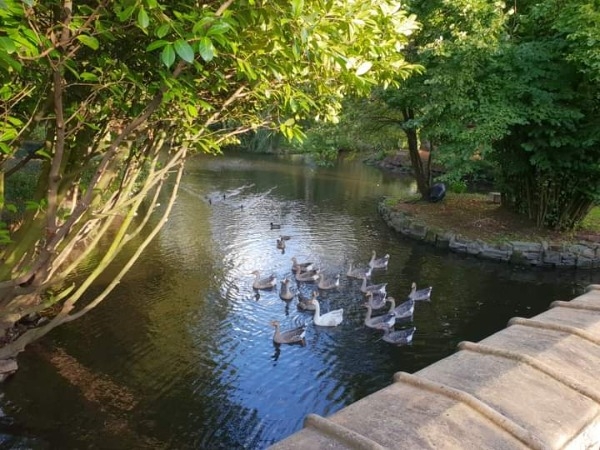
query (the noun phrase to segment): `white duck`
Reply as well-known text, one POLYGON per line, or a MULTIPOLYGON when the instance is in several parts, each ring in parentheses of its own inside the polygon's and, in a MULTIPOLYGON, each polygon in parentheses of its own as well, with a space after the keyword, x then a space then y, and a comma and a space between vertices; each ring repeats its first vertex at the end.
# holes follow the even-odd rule
POLYGON ((323 274, 319 273, 318 276, 318 285, 319 289, 327 290, 334 289, 338 287, 339 287, 340 281, 340 276, 341 275, 337 274, 332 278, 325 278, 323 274))
POLYGON ((431 285, 428 287, 423 289, 417 290, 417 286, 415 282, 413 282, 411 286, 411 291, 409 294, 409 299, 412 299, 416 301, 425 301, 430 300, 432 289, 431 285))
POLYGON ((367 313, 364 320, 365 325, 370 328, 383 330, 387 328, 393 327, 395 323, 395 315, 393 312, 374 317, 371 317, 372 309, 370 305, 367 303, 364 305, 367 309, 367 313))
POLYGON ((288 301, 294 298, 294 294, 291 290, 289 286, 290 280, 287 278, 283 278, 285 279, 281 281, 281 286, 279 294, 280 298, 285 301, 288 301))
POLYGON ((378 291, 382 293, 386 293, 386 289, 387 283, 376 284, 372 285, 367 285, 367 278, 365 277, 360 288, 361 291, 366 294, 369 292, 374 292, 378 291))
POLYGON ((269 275, 271 276, 261 279, 259 270, 255 270, 251 274, 255 275, 255 279, 253 283, 253 289, 257 290, 261 290, 272 289, 277 283, 277 278, 273 275, 269 275))
POLYGON ((401 345, 407 345, 412 343, 413 337, 417 327, 412 327, 406 329, 395 331, 391 331, 391 328, 386 328, 384 331, 383 340, 389 343, 400 346, 401 345))
POLYGON ((339 309, 328 312, 323 315, 320 314, 320 303, 314 298, 309 301, 314 305, 315 309, 313 320, 315 325, 320 326, 329 327, 333 327, 337 326, 342 323, 343 317, 343 309, 339 309))
POLYGON ((371 275, 372 268, 370 267, 364 268, 358 267, 354 268, 353 265, 353 261, 350 261, 348 270, 346 274, 349 277, 355 278, 359 278, 370 277, 371 275))
POLYGON ((376 258, 376 251, 373 250, 371 259, 369 263, 369 266, 374 269, 383 268, 387 268, 390 257, 389 253, 382 257, 378 258, 376 258))
POLYGON ((414 312, 415 304, 415 300, 410 298, 406 301, 395 307, 395 298, 391 297, 387 297, 386 301, 391 303, 390 309, 387 313, 394 313, 397 320, 412 318, 414 312))

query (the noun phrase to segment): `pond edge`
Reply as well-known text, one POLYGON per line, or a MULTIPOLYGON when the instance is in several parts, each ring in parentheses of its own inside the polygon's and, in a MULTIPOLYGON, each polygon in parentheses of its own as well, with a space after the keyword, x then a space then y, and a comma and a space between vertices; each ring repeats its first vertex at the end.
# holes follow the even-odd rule
POLYGON ((385 199, 378 204, 378 213, 390 227, 401 234, 415 240, 425 242, 438 248, 443 248, 458 253, 471 255, 479 258, 498 261, 520 266, 532 266, 552 268, 566 268, 589 269, 600 268, 600 243, 581 241, 573 243, 555 243, 542 240, 538 242, 514 241, 499 243, 492 243, 477 239, 473 240, 451 231, 435 229, 424 224, 419 219, 401 211, 394 210, 387 205, 385 199))

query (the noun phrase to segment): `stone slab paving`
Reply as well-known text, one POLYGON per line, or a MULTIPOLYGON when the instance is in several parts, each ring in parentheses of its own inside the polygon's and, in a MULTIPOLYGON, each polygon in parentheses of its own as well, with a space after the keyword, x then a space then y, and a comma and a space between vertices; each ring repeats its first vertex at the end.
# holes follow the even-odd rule
POLYGON ((271 450, 338 449, 547 449, 600 449, 600 285, 590 285, 584 294, 568 302, 555 301, 549 310, 530 319, 513 318, 505 329, 477 343, 462 342, 456 353, 413 374, 398 372, 390 386, 370 395, 326 418, 311 413, 306 419, 304 429, 272 446, 271 450))

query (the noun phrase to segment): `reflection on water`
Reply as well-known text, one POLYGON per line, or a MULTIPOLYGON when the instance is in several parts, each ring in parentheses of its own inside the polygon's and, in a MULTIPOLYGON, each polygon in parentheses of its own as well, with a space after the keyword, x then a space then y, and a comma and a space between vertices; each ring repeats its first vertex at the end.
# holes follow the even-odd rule
MULTIPOLYGON (((157 239, 106 302, 78 321, 58 329, 20 358, 21 370, 3 389, 1 432, 24 437, 24 447, 73 448, 204 448, 211 449, 264 448, 300 429, 307 413, 327 415, 391 383, 395 371, 413 372, 452 353, 461 340, 477 341, 502 328, 512 316, 530 317, 546 309, 551 301, 570 299, 599 277, 593 272, 525 270, 444 252, 409 240, 388 229, 375 211, 381 196, 392 196, 412 187, 410 179, 386 175, 357 161, 342 162, 335 168, 323 169, 292 160, 256 156, 199 157, 189 163, 175 211, 157 239), (388 270, 374 272, 373 283, 386 283, 389 294, 401 299, 409 292, 412 281, 434 288, 431 302, 417 302, 413 321, 402 326, 417 326, 412 345, 396 347, 382 340, 381 332, 364 327, 365 310, 359 281, 345 276, 350 261, 365 266, 373 251, 391 254, 388 270), (320 292, 322 311, 344 308, 344 322, 336 328, 315 327, 310 313, 297 310, 297 299, 282 302, 277 290, 254 292, 252 271, 293 278, 291 256, 314 262, 328 275, 342 274, 339 289, 320 292), (306 346, 273 346, 271 320, 279 320, 283 330, 307 323, 306 346), (283 251, 275 246, 279 235, 290 235, 283 251), (271 222, 282 225, 280 229, 271 229, 271 222)), ((316 286, 292 282, 293 287, 307 297, 316 286)), ((110 280, 110 272, 97 288, 110 280)))

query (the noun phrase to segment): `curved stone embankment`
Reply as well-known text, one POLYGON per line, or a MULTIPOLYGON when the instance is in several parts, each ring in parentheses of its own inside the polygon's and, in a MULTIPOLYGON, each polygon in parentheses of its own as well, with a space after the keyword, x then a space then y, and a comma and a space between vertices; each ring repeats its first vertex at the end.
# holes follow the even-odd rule
POLYGON ((554 243, 545 241, 533 242, 512 241, 494 244, 478 240, 471 240, 450 231, 442 231, 431 228, 414 218, 401 211, 395 211, 382 202, 378 206, 379 212, 388 225, 400 233, 411 238, 429 243, 441 248, 446 248, 454 252, 468 254, 483 258, 506 262, 519 265, 565 268, 600 268, 600 243, 584 241, 569 244, 563 243, 554 243))
POLYGON ((374 393, 326 418, 313 414, 307 416, 303 429, 273 446, 272 450, 336 449, 445 449, 452 450, 475 449, 556 449, 575 450, 600 448, 600 294, 600 284, 587 287, 586 293, 569 302, 555 301, 549 310, 530 319, 514 317, 505 329, 477 343, 461 342, 456 353, 413 374, 397 372, 390 386, 374 393))

